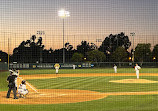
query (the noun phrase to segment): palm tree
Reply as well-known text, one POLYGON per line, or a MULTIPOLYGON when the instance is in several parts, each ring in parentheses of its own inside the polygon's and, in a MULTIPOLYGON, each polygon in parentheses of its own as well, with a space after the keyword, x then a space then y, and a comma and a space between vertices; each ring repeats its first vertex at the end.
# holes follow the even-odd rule
POLYGON ((69 42, 68 42, 66 43, 65 44, 65 49, 68 51, 72 50, 73 48, 72 44, 71 46, 69 42))
POLYGON ((40 46, 42 45, 42 37, 39 37, 37 43, 36 44, 40 46))
POLYGON ((31 39, 30 40, 34 42, 35 42, 36 36, 37 35, 32 35, 31 39))
POLYGON ((25 43, 26 46, 29 47, 30 47, 30 45, 31 41, 29 40, 28 39, 25 43))

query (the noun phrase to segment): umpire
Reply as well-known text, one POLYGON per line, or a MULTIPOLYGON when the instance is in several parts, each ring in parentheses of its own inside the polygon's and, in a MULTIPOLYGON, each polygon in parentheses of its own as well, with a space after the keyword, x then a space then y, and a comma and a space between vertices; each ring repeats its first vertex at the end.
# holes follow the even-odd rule
POLYGON ((9 86, 8 92, 6 98, 9 98, 10 96, 11 90, 13 90, 14 98, 14 99, 18 99, 16 95, 16 89, 15 82, 15 78, 18 76, 14 75, 13 76, 13 72, 10 72, 10 74, 7 79, 8 83, 9 81, 8 88, 9 86))

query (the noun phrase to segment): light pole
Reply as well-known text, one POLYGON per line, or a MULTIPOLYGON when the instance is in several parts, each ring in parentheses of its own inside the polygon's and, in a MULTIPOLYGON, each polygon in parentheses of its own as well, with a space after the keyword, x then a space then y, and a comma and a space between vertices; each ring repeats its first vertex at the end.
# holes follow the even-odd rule
POLYGON ((9 65, 10 67, 9 62, 10 64, 9 58, 10 60, 9 55, 9 47, 10 49, 9 44, 9 37, 8 39, 8 71, 9 69, 9 65))
POLYGON ((133 51, 132 54, 133 52, 132 56, 133 54, 132 60, 134 63, 134 50, 135 52, 134 45, 134 39, 135 33, 133 31, 131 34, 130 32, 130 36, 134 37, 133 38, 133 51))
POLYGON ((58 11, 58 16, 62 18, 63 20, 63 63, 65 63, 65 50, 64 47, 65 49, 64 38, 64 20, 65 18, 70 16, 70 12, 66 11, 62 9, 63 10, 58 11))

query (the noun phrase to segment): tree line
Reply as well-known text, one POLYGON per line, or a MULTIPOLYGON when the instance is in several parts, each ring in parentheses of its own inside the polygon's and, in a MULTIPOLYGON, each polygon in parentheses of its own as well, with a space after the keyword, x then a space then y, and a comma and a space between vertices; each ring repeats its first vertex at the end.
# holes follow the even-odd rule
MULTIPOLYGON (((128 50, 131 45, 131 41, 130 41, 128 36, 124 34, 126 33, 121 32, 121 33, 115 35, 111 34, 104 39, 104 40, 99 47, 97 45, 93 43, 89 43, 88 41, 81 41, 81 44, 77 45, 77 46, 76 50, 70 43, 65 43, 65 49, 64 47, 65 53, 65 62, 88 62, 86 61, 93 62, 131 62, 133 57, 132 55, 134 52, 134 61, 137 62, 153 62, 153 61, 157 62, 158 60, 158 44, 154 46, 153 50, 151 52, 151 44, 140 43, 133 49, 129 52, 128 50)), ((53 50, 52 48, 48 49, 45 49, 45 45, 42 42, 42 37, 36 38, 36 36, 32 35, 30 39, 25 41, 22 41, 18 47, 14 48, 13 52, 14 53, 10 55, 10 62, 25 63, 62 63, 63 59, 63 48, 53 50)), ((2 62, 7 62, 7 53, 0 51, 0 58, 2 62)))

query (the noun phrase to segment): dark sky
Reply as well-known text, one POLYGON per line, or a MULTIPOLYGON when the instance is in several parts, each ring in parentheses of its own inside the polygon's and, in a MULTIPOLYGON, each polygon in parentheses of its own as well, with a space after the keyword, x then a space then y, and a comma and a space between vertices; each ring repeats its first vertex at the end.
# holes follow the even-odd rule
MULTIPOLYGON (((69 11, 71 16, 65 19, 65 35, 95 34, 100 35, 104 34, 107 35, 111 34, 116 34, 121 32, 125 32, 128 36, 130 32, 134 32, 138 35, 158 35, 158 0, 0 0, 0 24, 1 32, 21 33, 22 34, 36 34, 37 30, 45 31, 46 35, 62 35, 62 19, 58 15, 58 10, 63 9, 69 11)), ((3 38, 4 34, 0 34, 0 38, 3 38)), ((16 37, 20 39, 20 37, 17 33, 16 37)), ((46 41, 50 38, 47 36, 48 39, 46 41)))

